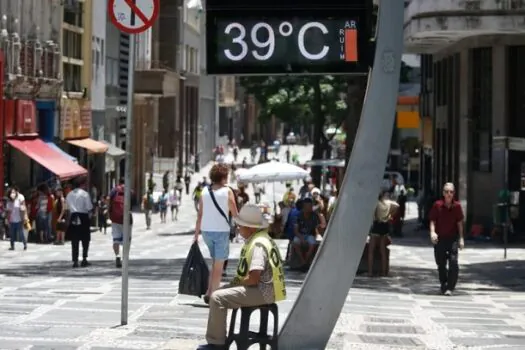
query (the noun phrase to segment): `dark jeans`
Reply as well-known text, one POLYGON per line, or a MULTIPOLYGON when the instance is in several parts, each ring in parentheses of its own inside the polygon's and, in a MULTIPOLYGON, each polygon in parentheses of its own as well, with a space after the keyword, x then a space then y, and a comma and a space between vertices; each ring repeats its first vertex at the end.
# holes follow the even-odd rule
POLYGON ((24 245, 24 248, 27 244, 26 239, 23 230, 23 222, 13 222, 9 224, 10 244, 11 248, 14 248, 14 245, 17 240, 22 241, 24 245))
POLYGON ((78 262, 79 252, 79 245, 81 241, 82 247, 83 252, 82 256, 85 261, 88 256, 89 247, 91 238, 90 223, 89 215, 82 213, 72 213, 71 215, 70 222, 68 226, 69 236, 71 238, 72 256, 72 262, 78 262), (78 223, 77 218, 79 221, 78 223))
POLYGON ((438 242, 434 247, 435 259, 438 269, 442 293, 448 290, 453 291, 455 288, 457 283, 459 271, 458 260, 458 241, 456 238, 450 239, 439 238, 438 242), (447 267, 447 261, 448 263, 448 270, 447 267))
POLYGON ((51 240, 50 223, 49 221, 50 215, 42 214, 38 213, 36 220, 36 228, 37 234, 41 234, 39 233, 42 232, 44 241, 45 240, 51 240))

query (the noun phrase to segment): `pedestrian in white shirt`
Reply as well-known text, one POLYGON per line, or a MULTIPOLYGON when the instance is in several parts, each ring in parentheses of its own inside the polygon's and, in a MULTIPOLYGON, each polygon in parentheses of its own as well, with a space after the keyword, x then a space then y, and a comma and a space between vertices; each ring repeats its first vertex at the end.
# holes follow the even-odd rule
POLYGON ((174 221, 178 220, 179 207, 180 203, 180 196, 181 190, 180 192, 176 185, 170 192, 169 195, 169 202, 171 211, 171 215, 172 221, 174 221))
POLYGON ((66 198, 66 203, 69 214, 68 235, 71 239, 73 268, 79 267, 78 258, 79 260, 79 243, 82 242, 83 255, 83 259, 81 264, 82 268, 91 265, 87 260, 88 256, 89 246, 91 238, 90 223, 90 213, 93 209, 93 205, 89 194, 86 190, 87 186, 87 177, 81 177, 74 180, 75 189, 70 192, 66 198))
POLYGON ((7 211, 7 215, 9 226, 10 242, 10 246, 9 250, 14 250, 14 245, 16 240, 22 240, 25 251, 27 248, 27 242, 23 231, 24 221, 26 214, 25 198, 20 192, 19 194, 19 189, 15 186, 8 191, 7 211))

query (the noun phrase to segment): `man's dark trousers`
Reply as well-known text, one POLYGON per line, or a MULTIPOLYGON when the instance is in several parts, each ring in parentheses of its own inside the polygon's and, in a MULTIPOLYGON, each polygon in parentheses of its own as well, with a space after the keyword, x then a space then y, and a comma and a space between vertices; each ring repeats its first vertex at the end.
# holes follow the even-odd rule
POLYGON ((437 243, 434 247, 435 260, 438 267, 439 277, 442 293, 448 290, 453 291, 455 288, 457 283, 459 271, 458 260, 458 242, 457 238, 442 238, 440 237, 437 243), (447 262, 448 264, 448 270, 447 267, 447 262))
POLYGON ((83 252, 82 256, 84 261, 87 259, 91 237, 90 225, 89 218, 89 214, 79 213, 72 213, 69 227, 71 240, 72 254, 72 262, 78 262, 79 256, 79 243, 82 243, 83 252), (76 219, 80 219, 80 223, 77 225, 73 225, 76 219))

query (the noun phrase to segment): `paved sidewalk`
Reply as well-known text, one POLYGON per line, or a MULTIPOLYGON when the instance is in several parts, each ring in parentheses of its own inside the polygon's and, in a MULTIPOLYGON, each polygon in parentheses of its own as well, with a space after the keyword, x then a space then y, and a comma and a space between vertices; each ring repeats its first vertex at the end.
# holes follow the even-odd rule
MULTIPOLYGON (((191 233, 195 220, 195 211, 189 197, 185 195, 179 221, 161 224, 157 214, 152 231, 145 231, 143 215, 136 215, 130 262, 129 307, 129 325, 120 327, 121 273, 114 265, 110 234, 94 233, 90 257, 94 266, 83 269, 71 269, 69 245, 61 246, 30 244, 28 251, 7 251, 8 243, 4 241, 0 248, 0 349, 48 350, 193 349, 203 342, 208 310, 200 299, 177 294, 182 266, 193 238, 191 233)), ((438 295, 437 273, 427 235, 422 233, 395 240, 391 248, 391 278, 356 277, 327 349, 428 349, 435 350, 466 349, 523 349, 525 342, 525 249, 510 248, 508 261, 502 261, 502 248, 485 245, 468 246, 460 255, 461 275, 457 291, 451 298, 438 295)), ((304 274, 287 271, 286 277, 289 300, 279 303, 279 317, 281 325, 290 310, 302 284, 304 274)), ((229 275, 233 275, 241 244, 232 244, 229 275)), ((278 241, 283 256, 288 242, 278 241)), ((319 298, 329 297, 329 286, 319 298)), ((345 279, 344 268, 336 267, 345 279)))

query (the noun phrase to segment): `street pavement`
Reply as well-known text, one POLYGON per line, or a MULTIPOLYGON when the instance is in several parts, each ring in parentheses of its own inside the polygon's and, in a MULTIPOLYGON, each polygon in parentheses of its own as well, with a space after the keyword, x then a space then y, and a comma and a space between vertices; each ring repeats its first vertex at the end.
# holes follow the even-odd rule
MULTIPOLYGON (((90 257, 93 264, 90 268, 71 269, 69 245, 59 246, 30 244, 25 253, 19 245, 14 252, 7 251, 8 242, 0 242, 0 349, 48 350, 171 349, 194 349, 203 342, 208 310, 200 299, 177 294, 182 265, 191 244, 195 213, 190 197, 184 196, 178 223, 161 224, 158 215, 154 217, 154 229, 146 232, 143 216, 136 213, 130 262, 129 309, 129 325, 120 327, 121 277, 114 265, 110 234, 94 233, 90 257)), ((467 241, 467 248, 460 254, 461 270, 460 282, 454 297, 439 296, 433 253, 425 233, 414 231, 414 224, 408 224, 405 238, 395 239, 391 249, 391 278, 375 278, 357 276, 327 348, 338 349, 525 349, 525 249, 511 248, 507 262, 502 260, 503 250, 487 243, 475 244, 467 241)), ((279 318, 281 325, 290 310, 304 278, 302 273, 286 271, 289 300, 279 303, 279 318)), ((233 274, 241 246, 235 243, 231 247, 232 259, 228 273, 233 274)), ((415 205, 411 203, 408 211, 410 220, 415 216, 415 205)), ((279 245, 284 256, 287 243, 280 240, 279 245)), ((329 298, 330 286, 326 286, 326 294, 318 298, 329 298)), ((342 278, 349 278, 344 269, 340 269, 342 278)))

